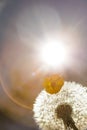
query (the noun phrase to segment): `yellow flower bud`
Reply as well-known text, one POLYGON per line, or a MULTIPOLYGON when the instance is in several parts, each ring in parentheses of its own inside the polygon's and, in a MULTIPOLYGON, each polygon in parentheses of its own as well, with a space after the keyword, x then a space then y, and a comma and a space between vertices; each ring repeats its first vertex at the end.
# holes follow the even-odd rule
POLYGON ((63 78, 56 74, 49 76, 45 78, 43 85, 46 91, 47 92, 51 94, 55 94, 60 91, 61 87, 63 86, 64 82, 63 78))

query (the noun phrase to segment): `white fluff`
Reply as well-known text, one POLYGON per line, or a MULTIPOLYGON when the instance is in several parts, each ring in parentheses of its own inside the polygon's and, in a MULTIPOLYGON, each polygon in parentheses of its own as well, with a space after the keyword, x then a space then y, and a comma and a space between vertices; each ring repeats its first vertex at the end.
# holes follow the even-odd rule
POLYGON ((54 94, 50 94, 48 93, 44 90, 40 93, 36 99, 33 109, 34 113, 34 118, 36 122, 42 130, 64 130, 64 125, 62 119, 58 119, 56 115, 55 110, 59 104, 67 103, 71 105, 73 110, 73 112, 72 117, 75 122, 76 125, 79 130, 83 130, 87 129, 87 88, 82 86, 83 85, 78 84, 74 82, 65 82, 62 88, 59 93, 54 94))

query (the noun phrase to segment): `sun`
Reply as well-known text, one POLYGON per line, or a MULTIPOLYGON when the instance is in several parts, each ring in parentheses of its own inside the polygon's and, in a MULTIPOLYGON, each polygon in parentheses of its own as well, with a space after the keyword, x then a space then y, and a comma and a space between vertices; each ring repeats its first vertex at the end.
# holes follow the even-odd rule
POLYGON ((67 58, 67 50, 63 42, 64 41, 56 41, 51 39, 50 41, 44 44, 41 50, 41 58, 44 63, 50 66, 54 67, 59 66, 65 63, 63 62, 66 62, 67 58))

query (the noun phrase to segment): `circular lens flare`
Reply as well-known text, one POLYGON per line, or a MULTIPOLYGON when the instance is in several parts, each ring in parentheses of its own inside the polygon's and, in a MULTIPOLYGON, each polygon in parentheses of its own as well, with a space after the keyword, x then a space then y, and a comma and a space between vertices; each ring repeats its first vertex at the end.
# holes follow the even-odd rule
POLYGON ((8 91, 6 88, 7 87, 2 79, 1 73, 0 75, 0 82, 3 89, 5 93, 12 102, 21 107, 25 109, 32 110, 32 108, 31 107, 19 102, 19 101, 14 98, 8 91))

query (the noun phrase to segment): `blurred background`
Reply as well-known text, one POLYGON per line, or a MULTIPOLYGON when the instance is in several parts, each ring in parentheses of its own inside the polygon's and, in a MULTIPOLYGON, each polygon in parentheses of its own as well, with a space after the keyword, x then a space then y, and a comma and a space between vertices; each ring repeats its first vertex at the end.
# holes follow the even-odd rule
MULTIPOLYGON (((0 0, 0 129, 5 130, 38 130, 38 126, 35 123, 33 116, 33 112, 32 110, 35 99, 39 93, 43 89, 42 82, 44 77, 49 73, 57 73, 63 76, 65 80, 70 81, 75 81, 80 83, 83 85, 87 86, 87 1, 85 0, 0 0), (40 52, 41 48, 46 40, 53 37, 64 39, 64 43, 67 47, 69 51, 69 58, 66 64, 62 65, 61 67, 51 68, 46 66, 42 61, 40 57, 40 52)), ((56 56, 56 60, 60 60, 57 58, 56 56)))

